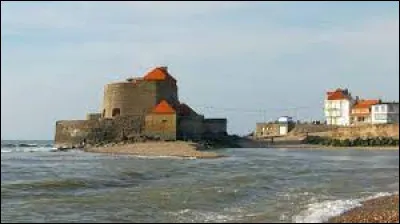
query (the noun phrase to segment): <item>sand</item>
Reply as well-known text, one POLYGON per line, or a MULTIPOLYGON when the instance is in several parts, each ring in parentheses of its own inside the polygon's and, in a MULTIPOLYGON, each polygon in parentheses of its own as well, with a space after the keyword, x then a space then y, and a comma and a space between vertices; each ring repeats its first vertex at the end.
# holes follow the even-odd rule
POLYGON ((158 156, 181 157, 187 157, 200 159, 211 158, 218 158, 223 156, 213 152, 198 151, 202 147, 195 143, 176 141, 178 142, 150 142, 127 144, 104 147, 88 148, 84 150, 88 152, 100 153, 121 154, 125 154, 141 156, 158 156))
POLYGON ((398 194, 393 196, 387 196, 369 200, 363 203, 362 207, 355 208, 337 217, 335 217, 329 220, 328 223, 399 223, 399 198, 398 194))

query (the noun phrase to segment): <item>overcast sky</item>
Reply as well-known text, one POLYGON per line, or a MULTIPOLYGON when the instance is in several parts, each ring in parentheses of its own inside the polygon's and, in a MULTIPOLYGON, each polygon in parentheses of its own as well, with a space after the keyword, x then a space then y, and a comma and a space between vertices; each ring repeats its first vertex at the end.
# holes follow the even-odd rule
POLYGON ((104 84, 132 76, 140 76, 156 65, 167 65, 171 73, 178 81, 180 99, 207 117, 228 117, 228 132, 243 134, 253 130, 256 122, 275 119, 281 115, 298 116, 294 119, 323 119, 323 101, 325 91, 339 87, 348 88, 355 95, 367 98, 381 98, 387 100, 399 100, 399 2, 393 2, 68 2, 5 2, 1 1, 1 139, 54 139, 55 120, 70 119, 84 119, 86 113, 100 111, 104 84), (298 111, 282 109, 298 107, 298 111))

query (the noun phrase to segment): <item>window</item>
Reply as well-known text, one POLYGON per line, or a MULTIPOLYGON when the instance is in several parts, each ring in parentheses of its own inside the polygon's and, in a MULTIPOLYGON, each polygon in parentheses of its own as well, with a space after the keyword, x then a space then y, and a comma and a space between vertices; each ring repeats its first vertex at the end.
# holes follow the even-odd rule
POLYGON ((104 108, 102 115, 102 117, 105 117, 106 111, 104 108))
POLYGON ((375 120, 386 120, 387 118, 388 117, 384 114, 375 114, 375 120))
POLYGON ((115 117, 120 115, 120 108, 114 108, 112 111, 112 117, 115 117))

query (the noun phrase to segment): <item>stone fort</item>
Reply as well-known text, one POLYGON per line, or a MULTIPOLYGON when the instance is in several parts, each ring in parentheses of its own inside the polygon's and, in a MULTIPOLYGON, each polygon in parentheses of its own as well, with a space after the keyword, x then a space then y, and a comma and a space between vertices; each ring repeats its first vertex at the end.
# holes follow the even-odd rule
POLYGON ((64 120, 56 122, 55 146, 59 148, 67 147, 75 147, 81 144, 83 141, 89 144, 95 144, 103 142, 115 142, 123 139, 141 136, 163 140, 198 140, 206 138, 223 136, 227 135, 227 119, 205 119, 204 116, 197 113, 191 107, 184 103, 179 101, 178 94, 177 80, 169 73, 167 67, 157 67, 150 71, 142 77, 129 78, 121 82, 112 83, 105 85, 103 102, 101 111, 98 113, 88 113, 85 120, 64 120))

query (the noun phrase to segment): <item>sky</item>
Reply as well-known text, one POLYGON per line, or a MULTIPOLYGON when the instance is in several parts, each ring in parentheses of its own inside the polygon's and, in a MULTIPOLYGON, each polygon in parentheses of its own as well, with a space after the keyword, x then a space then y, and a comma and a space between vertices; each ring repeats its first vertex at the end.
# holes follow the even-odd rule
POLYGON ((365 98, 376 98, 399 101, 399 2, 150 2, 7 2, 1 1, 1 139, 54 139, 56 120, 84 119, 87 112, 100 112, 105 84, 134 76, 141 76, 156 66, 166 65, 173 76, 178 80, 179 99, 207 117, 228 117, 228 133, 245 134, 253 130, 257 122, 269 121, 283 115, 294 116, 294 119, 312 120, 323 119, 323 102, 325 92, 339 87, 348 88, 352 94, 365 98))

